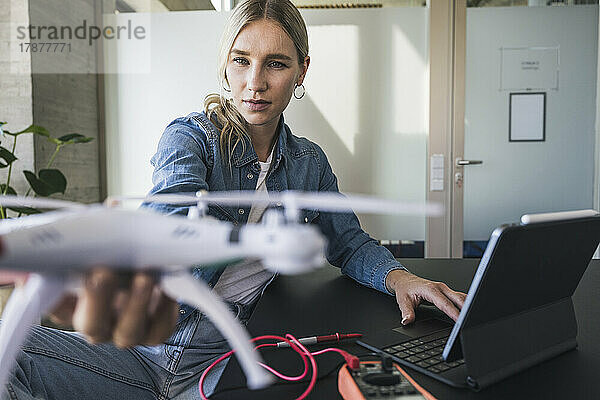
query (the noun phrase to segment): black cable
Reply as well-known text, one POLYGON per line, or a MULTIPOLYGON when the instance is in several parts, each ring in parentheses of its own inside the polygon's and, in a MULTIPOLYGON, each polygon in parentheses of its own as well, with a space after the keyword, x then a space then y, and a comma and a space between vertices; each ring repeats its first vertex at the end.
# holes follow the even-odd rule
MULTIPOLYGON (((317 382, 328 377, 335 372, 339 370, 341 366, 345 364, 345 361, 341 361, 332 368, 325 373, 320 375, 318 373, 316 380, 317 382)), ((269 386, 270 387, 287 385, 288 386, 301 384, 301 383, 305 384, 310 382, 310 378, 309 378, 294 382, 286 381, 281 380, 276 382, 269 386)), ((210 397, 215 395, 219 395, 224 393, 228 393, 241 390, 248 390, 247 386, 238 386, 227 388, 217 391, 213 392, 210 397)), ((373 356, 379 358, 379 354, 373 352, 369 353, 363 354, 357 356, 360 360, 360 358, 373 356)))

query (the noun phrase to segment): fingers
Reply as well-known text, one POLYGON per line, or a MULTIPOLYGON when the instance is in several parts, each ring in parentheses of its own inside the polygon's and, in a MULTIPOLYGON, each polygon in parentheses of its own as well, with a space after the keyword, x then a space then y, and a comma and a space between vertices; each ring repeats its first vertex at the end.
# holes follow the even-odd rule
POLYGON ((11 285, 13 284, 17 286, 24 284, 26 280, 28 275, 27 273, 8 271, 0 271, 0 285, 11 285))
POLYGON ((159 344, 165 341, 172 333, 178 318, 179 306, 176 302, 165 296, 164 294, 160 293, 158 303, 153 315, 150 320, 150 326, 145 341, 146 344, 151 345, 159 344))
POLYGON ((149 323, 148 314, 148 306, 150 302, 154 285, 154 280, 149 274, 143 273, 139 273, 134 276, 128 301, 119 317, 119 319, 113 334, 113 342, 120 347, 129 347, 142 342, 145 338, 149 323))
POLYGON ((395 292, 398 305, 402 313, 402 324, 405 325, 413 322, 415 318, 415 309, 423 299, 432 303, 456 322, 466 297, 466 294, 454 291, 443 283, 430 281, 403 271, 393 274, 396 271, 392 271, 386 279, 386 286, 395 292))
POLYGON ((415 318, 415 308, 417 305, 409 295, 398 293, 397 291, 396 298, 402 317, 402 322, 401 320, 402 325, 406 325, 412 323, 415 318))
POLYGON ((72 326, 73 316, 77 302, 77 297, 73 295, 67 295, 62 298, 54 309, 49 315, 50 320, 56 324, 60 325, 64 327, 68 327, 72 326))
MULTIPOLYGON (((156 284, 154 277, 149 273, 137 273, 133 276, 104 269, 95 269, 88 276, 85 282, 83 293, 78 300, 72 320, 74 328, 86 335, 89 341, 93 343, 98 343, 111 341, 119 347, 130 347, 140 344, 159 344, 169 337, 175 326, 178 316, 179 309, 177 303, 164 296, 156 284)), ((68 304, 60 308, 68 318, 68 304)))
POLYGON ((88 276, 85 281, 84 288, 84 292, 76 306, 73 318, 73 325, 75 329, 85 334, 90 341, 94 343, 106 342, 112 338, 112 329, 114 322, 114 314, 112 308, 112 302, 118 288, 119 281, 116 275, 107 269, 102 268, 93 270, 88 276))
POLYGON ((460 292, 455 291, 451 289, 446 285, 445 284, 440 288, 443 294, 448 298, 460 309, 463 307, 467 294, 460 292))
POLYGON ((440 288, 436 287, 423 294, 424 298, 432 303, 443 312, 455 321, 458 319, 459 311, 457 307, 445 294, 440 288))
POLYGON ((445 284, 440 282, 425 281, 426 283, 423 287, 424 289, 422 293, 423 299, 431 302, 432 303, 447 315, 455 321, 457 320, 464 302, 466 298, 466 294, 454 291, 445 284))

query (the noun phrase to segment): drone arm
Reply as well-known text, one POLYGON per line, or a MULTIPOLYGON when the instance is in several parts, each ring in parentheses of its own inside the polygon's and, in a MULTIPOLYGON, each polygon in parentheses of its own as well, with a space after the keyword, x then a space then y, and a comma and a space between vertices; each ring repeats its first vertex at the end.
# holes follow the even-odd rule
POLYGON ((253 390, 268 386, 272 381, 272 377, 258 365, 262 360, 251 344, 249 335, 239 322, 234 319, 226 306, 210 289, 204 282, 196 279, 186 271, 172 274, 164 274, 161 280, 161 286, 164 292, 172 298, 195 307, 207 315, 236 351, 237 358, 246 375, 248 387, 253 390))
POLYGON ((24 286, 15 289, 8 302, 2 315, 2 323, 0 327, 0 388, 4 387, 6 383, 14 365, 16 354, 25 340, 31 326, 47 311, 53 307, 63 294, 66 286, 66 281, 62 275, 49 275, 31 274, 24 286))

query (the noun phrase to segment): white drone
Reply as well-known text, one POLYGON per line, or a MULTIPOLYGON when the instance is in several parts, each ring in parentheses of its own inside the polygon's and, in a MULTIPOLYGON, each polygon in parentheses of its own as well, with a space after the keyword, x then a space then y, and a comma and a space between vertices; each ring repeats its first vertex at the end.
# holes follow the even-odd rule
POLYGON ((335 193, 284 192, 263 194, 256 192, 202 192, 191 194, 156 195, 143 198, 118 197, 108 198, 104 205, 88 205, 58 200, 25 198, 13 196, 0 196, 0 204, 4 207, 20 207, 55 208, 60 210, 0 222, 0 270, 31 272, 25 286, 15 289, 4 311, 0 328, 0 388, 6 384, 18 350, 23 343, 32 324, 53 307, 66 291, 75 291, 82 286, 84 273, 95 266, 101 265, 117 269, 154 270, 159 273, 159 285, 165 294, 178 301, 195 307, 208 316, 234 349, 251 389, 263 388, 271 384, 271 375, 259 366, 260 356, 253 348, 246 330, 231 314, 221 299, 204 282, 191 277, 190 266, 207 265, 247 257, 260 258, 267 269, 286 274, 295 274, 324 266, 326 240, 314 225, 298 223, 299 209, 316 209, 327 212, 353 212, 416 215, 440 215, 443 209, 435 204, 411 204, 358 195, 346 196, 335 193), (235 206, 258 204, 283 206, 283 210, 272 208, 266 211, 262 223, 236 226, 231 223, 203 217, 208 203, 235 206), (115 207, 131 199, 159 203, 191 205, 187 218, 180 215, 165 215, 143 209, 131 210, 115 207))

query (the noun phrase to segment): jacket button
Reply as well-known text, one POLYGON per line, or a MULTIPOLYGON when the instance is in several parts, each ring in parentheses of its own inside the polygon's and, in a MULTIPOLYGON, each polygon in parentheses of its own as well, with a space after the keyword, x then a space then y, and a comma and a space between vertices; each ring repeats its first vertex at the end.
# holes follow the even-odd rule
POLYGON ((185 310, 181 309, 180 312, 180 314, 185 314, 185 310))
POLYGON ((248 173, 247 176, 247 177, 249 180, 253 179, 253 174, 252 173, 248 173))
POLYGON ((308 223, 308 217, 305 217, 304 220, 305 223, 308 223))
POLYGON ((238 211, 239 214, 242 215, 245 213, 244 209, 241 209, 241 207, 238 211))

